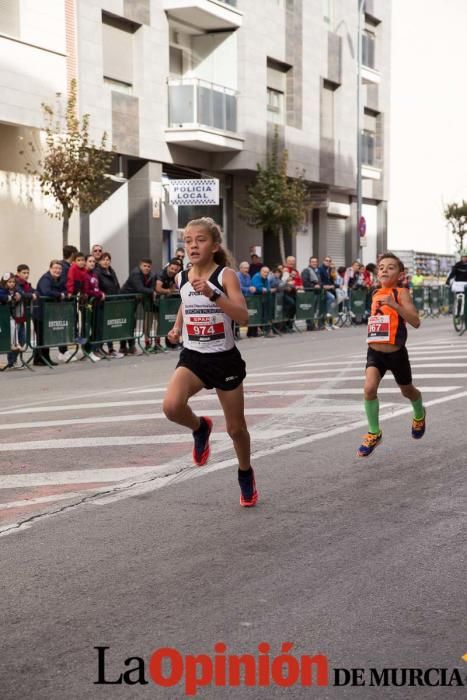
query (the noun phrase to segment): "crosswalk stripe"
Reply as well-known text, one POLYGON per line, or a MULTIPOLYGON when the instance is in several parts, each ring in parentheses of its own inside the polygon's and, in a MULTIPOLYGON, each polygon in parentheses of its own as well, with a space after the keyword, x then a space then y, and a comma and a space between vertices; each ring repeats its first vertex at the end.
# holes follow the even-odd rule
MULTIPOLYGON (((362 395, 362 388, 357 388, 341 389, 333 387, 331 390, 324 388, 319 388, 307 390, 303 389, 289 390, 276 390, 272 389, 268 391, 268 396, 275 396, 316 395, 325 394, 340 395, 353 394, 362 395)), ((440 393, 452 391, 461 388, 460 386, 448 386, 438 387, 422 386, 417 388, 424 393, 440 393)), ((378 394, 400 394, 400 389, 396 387, 392 388, 393 387, 381 388, 378 389, 378 394)))
MULTIPOLYGON (((51 449, 61 449, 86 448, 86 450, 102 447, 173 444, 192 443, 193 438, 190 432, 146 436, 117 436, 109 437, 57 438, 46 440, 25 441, 0 444, 0 452, 9 452, 51 449)), ((273 440, 298 431, 298 429, 257 430, 253 429, 249 431, 254 440, 273 440)), ((224 432, 212 434, 211 440, 215 442, 224 440, 229 436, 224 432)))
MULTIPOLYGON (((134 414, 110 416, 91 416, 82 418, 42 421, 34 421, 0 424, 0 431, 8 431, 16 429, 36 429, 46 427, 61 427, 92 424, 102 424, 136 422, 155 421, 167 418, 164 413, 150 413, 148 414, 134 414)), ((363 411, 363 404, 359 401, 351 401, 346 404, 341 404, 338 408, 333 404, 328 405, 321 403, 315 406, 293 406, 287 407, 287 414, 298 416, 317 413, 353 413, 359 410, 363 411)), ((272 407, 250 408, 246 407, 245 416, 280 415, 285 411, 284 407, 272 407)), ((223 409, 209 409, 208 416, 213 417, 224 417, 223 409)), ((380 409, 393 406, 394 402, 385 402, 380 404, 380 409)), ((260 394, 265 397, 268 394, 260 394)))

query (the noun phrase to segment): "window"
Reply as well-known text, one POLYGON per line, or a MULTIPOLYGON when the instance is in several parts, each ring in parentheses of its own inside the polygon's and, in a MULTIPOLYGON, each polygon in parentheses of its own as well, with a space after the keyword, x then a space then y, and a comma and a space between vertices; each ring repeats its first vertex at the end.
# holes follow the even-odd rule
POLYGON ((103 65, 104 79, 107 81, 113 81, 114 85, 118 85, 131 87, 133 83, 133 36, 135 32, 140 26, 135 23, 106 13, 102 13, 103 47, 103 65))
POLYGON ((333 22, 333 0, 322 0, 323 14, 323 19, 325 23, 331 26, 333 22))
POLYGON ((372 31, 364 30, 362 37, 362 61, 363 65, 373 69, 375 68, 375 35, 372 31))
POLYGON ((0 33, 18 38, 20 34, 19 7, 19 0, 0 0, 0 33))
POLYGON ((285 105, 286 79, 287 73, 290 67, 275 60, 267 58, 267 120, 276 124, 283 124, 285 120, 285 105))
POLYGON ((375 143, 376 137, 374 132, 366 130, 362 130, 362 162, 366 165, 375 166, 375 143))
POLYGON ((268 121, 278 124, 284 124, 284 93, 267 87, 267 99, 268 121))
POLYGON ((321 92, 321 138, 334 139, 334 94, 336 89, 335 85, 324 79, 321 92))

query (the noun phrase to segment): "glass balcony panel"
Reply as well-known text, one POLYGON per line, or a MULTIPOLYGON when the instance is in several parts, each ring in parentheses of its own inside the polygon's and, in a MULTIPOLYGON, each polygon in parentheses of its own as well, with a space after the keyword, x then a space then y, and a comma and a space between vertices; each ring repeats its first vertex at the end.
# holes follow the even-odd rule
POLYGON ((235 132, 237 128, 237 97, 232 90, 197 79, 186 79, 186 85, 184 80, 169 81, 169 127, 173 127, 197 124, 218 130, 235 132))
POLYGON ((226 130, 233 132, 237 131, 237 103, 235 95, 226 95, 226 130))
POLYGON ((194 124, 197 120, 195 114, 194 85, 171 85, 169 91, 169 126, 174 127, 185 124, 194 124))
POLYGON ((225 113, 224 109, 225 105, 225 93, 214 90, 212 92, 213 114, 213 121, 212 126, 217 129, 221 130, 225 130, 225 113))

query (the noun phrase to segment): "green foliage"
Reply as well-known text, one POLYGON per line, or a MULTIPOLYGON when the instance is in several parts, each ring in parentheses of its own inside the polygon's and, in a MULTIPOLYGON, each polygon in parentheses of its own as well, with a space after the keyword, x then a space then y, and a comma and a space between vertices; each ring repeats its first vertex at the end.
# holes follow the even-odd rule
POLYGON ((284 232, 294 233, 296 228, 303 222, 306 210, 309 205, 308 188, 303 172, 292 178, 287 176, 288 153, 285 149, 279 155, 279 139, 277 128, 273 140, 271 150, 267 155, 265 167, 258 163, 255 182, 247 190, 247 202, 245 206, 239 206, 240 212, 251 225, 271 231, 279 236, 281 253, 285 261, 284 236, 284 232))
POLYGON ((464 237, 467 233, 467 201, 463 200, 459 203, 453 202, 447 204, 444 208, 444 215, 451 230, 456 239, 456 246, 459 251, 463 248, 463 241, 464 237))
MULTIPOLYGON (((68 222, 75 209, 89 213, 103 202, 110 190, 109 180, 104 177, 108 170, 114 155, 109 151, 107 134, 104 132, 98 145, 91 142, 89 134, 89 114, 82 115, 81 122, 77 116, 77 85, 74 79, 70 84, 70 89, 64 116, 57 110, 46 104, 42 104, 44 115, 45 148, 43 157, 34 164, 29 161, 26 165, 27 172, 37 177, 43 194, 54 198, 57 205, 55 211, 47 212, 50 216, 63 219, 63 244, 68 242, 68 222)), ((32 154, 38 152, 32 141, 28 145, 32 154)))

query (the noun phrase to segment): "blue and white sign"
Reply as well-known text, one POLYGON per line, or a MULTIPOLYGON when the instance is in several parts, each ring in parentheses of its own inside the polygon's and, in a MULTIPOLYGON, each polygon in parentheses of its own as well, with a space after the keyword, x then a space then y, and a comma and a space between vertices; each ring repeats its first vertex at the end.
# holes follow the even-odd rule
POLYGON ((169 185, 169 192, 170 204, 174 206, 188 206, 197 205, 202 206, 215 205, 219 205, 219 179, 196 179, 170 180, 169 185))

